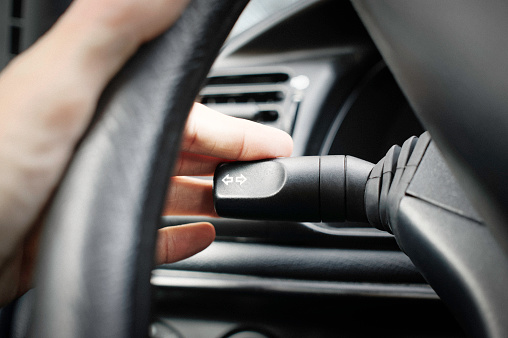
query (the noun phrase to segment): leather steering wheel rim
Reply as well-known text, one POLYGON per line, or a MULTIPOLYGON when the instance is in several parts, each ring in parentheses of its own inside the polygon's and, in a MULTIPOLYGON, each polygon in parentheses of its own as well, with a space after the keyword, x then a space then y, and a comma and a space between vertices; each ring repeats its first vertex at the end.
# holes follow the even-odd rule
POLYGON ((100 101, 94 121, 80 144, 52 201, 47 213, 36 280, 34 316, 30 334, 39 337, 106 336, 110 337, 147 336, 150 319, 150 277, 152 268, 156 235, 171 171, 178 153, 181 135, 190 108, 222 44, 248 0, 193 0, 178 22, 168 31, 155 40, 143 46, 108 86, 100 101))

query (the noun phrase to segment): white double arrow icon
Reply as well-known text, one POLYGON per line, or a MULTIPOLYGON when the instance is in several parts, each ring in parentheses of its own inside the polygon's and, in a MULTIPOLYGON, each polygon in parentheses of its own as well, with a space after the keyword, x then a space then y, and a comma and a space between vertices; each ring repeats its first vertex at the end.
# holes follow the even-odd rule
POLYGON ((235 182, 235 181, 241 185, 246 181, 247 181, 247 179, 242 173, 239 177, 238 175, 236 178, 231 177, 229 174, 227 176, 222 179, 222 180, 228 187, 229 183, 231 183, 235 182))
POLYGON ((236 177, 236 181, 238 184, 239 182, 241 186, 247 179, 247 178, 242 175, 244 174, 242 174, 238 177, 236 177))

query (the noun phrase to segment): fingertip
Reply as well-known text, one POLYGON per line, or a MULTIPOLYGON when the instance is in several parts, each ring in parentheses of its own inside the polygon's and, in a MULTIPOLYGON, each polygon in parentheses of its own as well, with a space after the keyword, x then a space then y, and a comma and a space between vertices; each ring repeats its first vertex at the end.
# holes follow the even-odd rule
POLYGON ((294 145, 292 137, 286 132, 281 130, 280 131, 281 133, 280 140, 279 144, 277 148, 279 152, 280 153, 276 156, 279 157, 290 157, 292 154, 294 145))
POLYGON ((192 226, 199 230, 201 233, 201 235, 207 238, 208 243, 206 247, 215 239, 216 233, 216 232, 215 228, 212 223, 208 222, 197 222, 199 223, 194 223, 188 224, 188 226, 192 226))
POLYGON ((289 157, 293 151, 293 139, 288 133, 280 129, 273 127, 264 125, 246 120, 258 126, 250 130, 246 129, 244 140, 245 140, 242 155, 235 159, 244 161, 257 160, 270 158, 289 157))
POLYGON ((277 128, 269 126, 261 125, 264 131, 264 134, 259 133, 256 141, 256 147, 251 147, 253 151, 249 156, 256 156, 252 159, 276 158, 283 157, 290 157, 292 154, 294 145, 292 137, 286 132, 277 128))
MULTIPOLYGON (((192 243, 191 250, 186 253, 190 253, 189 257, 207 248, 215 239, 216 233, 215 228, 212 223, 206 222, 199 222, 195 223, 189 223, 180 227, 188 229, 188 238, 192 243)), ((186 239, 186 236, 183 237, 186 239)))
POLYGON ((210 223, 206 222, 199 222, 177 226, 167 227, 159 230, 158 235, 155 258, 157 265, 172 263, 192 256, 200 252, 209 246, 215 238, 216 234, 214 226, 210 223))

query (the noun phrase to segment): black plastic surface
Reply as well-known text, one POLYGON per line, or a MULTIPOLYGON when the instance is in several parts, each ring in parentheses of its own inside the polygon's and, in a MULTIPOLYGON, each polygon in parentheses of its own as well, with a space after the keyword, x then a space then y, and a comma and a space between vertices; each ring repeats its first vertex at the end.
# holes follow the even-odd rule
POLYGON ((383 164, 384 157, 374 166, 369 176, 365 189, 365 196, 364 194, 365 202, 365 210, 368 222, 372 225, 377 227, 381 230, 387 230, 381 224, 379 209, 379 201, 381 190, 381 184, 383 164))
MULTIPOLYGON (((450 307, 470 335, 480 337, 505 337, 508 331, 508 325, 504 319, 504 310, 508 305, 508 296, 504 293, 508 280, 508 260, 488 229, 483 224, 447 166, 435 143, 430 140, 429 133, 424 133, 415 144, 415 139, 410 139, 404 143, 401 152, 401 160, 397 162, 396 178, 389 187, 388 197, 380 195, 380 200, 386 199, 384 208, 389 218, 387 223, 382 221, 383 226, 389 226, 401 248, 411 259, 440 296, 450 307), (411 156, 407 159, 412 147, 411 156)), ((394 160, 388 156, 383 162, 393 168, 394 160)))
POLYGON ((364 197, 365 199, 365 212, 370 224, 382 230, 392 232, 390 225, 392 221, 397 215, 399 201, 404 195, 409 184, 425 153, 430 142, 430 136, 426 131, 418 138, 412 137, 405 141, 402 148, 397 145, 393 146, 388 152, 385 157, 378 162, 370 173, 365 189, 364 197))
POLYGON ((217 214, 222 217, 265 220, 306 221, 342 221, 346 220, 357 221, 366 221, 364 202, 364 194, 366 181, 373 166, 371 163, 353 157, 337 155, 337 156, 280 158, 271 160, 248 162, 223 163, 216 169, 214 177, 214 203, 217 214))
MULTIPOLYGON (((346 216, 347 220, 354 221, 367 222, 367 219, 365 211, 365 190, 367 181, 374 164, 351 156, 346 156, 346 170, 345 174, 346 178, 346 216)), ((321 198, 327 198, 325 195, 321 198)))
POLYGON ((428 148, 418 167, 418 169, 407 190, 406 194, 428 202, 437 206, 444 208, 480 223, 483 223, 483 221, 469 200, 464 190, 459 186, 457 181, 446 164, 444 158, 433 141, 428 148))
POLYGON ((215 227, 218 240, 251 243, 259 243, 296 246, 338 248, 364 250, 383 250, 400 251, 393 236, 387 233, 368 227, 359 228, 355 227, 333 227, 325 223, 292 222, 286 221, 266 221, 188 216, 164 216, 162 226, 171 226, 204 221, 212 223, 215 227))
POLYGON ((320 158, 320 196, 325 197, 320 199, 320 215, 322 221, 344 221, 346 218, 346 180, 345 175, 346 169, 344 156, 325 156, 320 158))
POLYGON ((396 169, 397 164, 401 149, 398 145, 395 145, 390 148, 385 157, 383 163, 383 170, 379 202, 380 222, 387 225, 388 219, 387 205, 388 201, 387 197, 393 180, 396 169))
POLYGON ((219 216, 224 217, 273 220, 321 221, 320 212, 319 177, 320 157, 300 157, 298 158, 280 159, 251 162, 239 162, 222 164, 216 169, 214 177, 214 206, 219 216))
POLYGON ((263 292, 263 290, 233 290, 229 291, 188 289, 180 287, 159 288, 158 295, 157 312, 174 327, 187 337, 206 337, 219 338, 236 329, 250 329, 265 332, 271 337, 288 338, 385 337, 397 338, 418 337, 465 337, 449 312, 439 300, 392 299, 365 297, 348 297, 329 295, 303 296, 298 293, 263 292))
POLYGON ((294 246, 280 246, 251 243, 216 242, 207 250, 193 257, 177 263, 163 266, 169 269, 224 273, 252 276, 260 276, 278 278, 286 278, 307 280, 338 281, 381 283, 417 283, 422 284, 424 281, 409 260, 403 253, 395 251, 371 250, 354 250, 326 248, 309 248, 294 246))
POLYGON ((397 160, 396 168, 393 179, 391 184, 394 186, 398 186, 399 184, 407 164, 417 143, 420 138, 413 136, 406 140, 401 147, 399 156, 397 160))
POLYGON ((396 232, 399 244, 412 260, 439 295, 451 309, 468 334, 474 337, 506 337, 508 333, 508 323, 506 319, 506 310, 508 306, 508 294, 505 289, 508 284, 508 261, 503 251, 486 227, 472 220, 413 197, 406 197, 401 200, 396 232))
POLYGON ((496 0, 481 4, 475 0, 453 1, 432 1, 410 2, 402 0, 379 1, 375 0, 354 0, 353 3, 392 72, 426 128, 430 131, 454 174, 471 201, 508 253, 508 176, 505 171, 508 166, 508 145, 506 141, 508 97, 506 90, 508 86, 508 42, 507 38, 508 24, 508 1, 496 0))

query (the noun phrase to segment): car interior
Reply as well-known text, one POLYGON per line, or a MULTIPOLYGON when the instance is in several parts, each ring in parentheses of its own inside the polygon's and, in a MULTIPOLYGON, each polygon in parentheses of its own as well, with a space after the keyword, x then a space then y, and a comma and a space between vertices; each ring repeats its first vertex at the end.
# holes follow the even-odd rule
MULTIPOLYGON (((330 0, 194 0, 175 27, 140 50, 104 92, 97 115, 68 170, 46 219, 48 230, 36 288, 1 311, 1 327, 11 337, 117 336, 251 338, 272 337, 507 337, 508 284, 507 177, 504 164, 508 162, 508 150, 504 137, 508 119, 506 59, 508 48, 506 37, 508 6, 501 1, 478 5, 475 1, 330 0), (351 167, 356 157, 372 164, 361 181, 360 217, 353 216, 354 196, 344 186, 346 217, 305 218, 295 209, 282 210, 290 198, 281 197, 281 207, 268 201, 243 200, 233 208, 235 217, 158 216, 185 119, 194 100, 222 113, 279 128, 293 136, 293 158, 344 155, 351 167), (153 267, 151 262, 156 228, 208 220, 216 227, 217 239, 203 252, 180 262, 153 267), (146 97, 148 117, 142 119, 125 107, 146 97), (115 239, 111 229, 122 226, 127 237, 115 239), (118 122, 119 130, 108 128, 112 119, 118 122), (79 187, 83 179, 95 192, 79 187)), ((0 68, 33 43, 67 7, 70 1, 11 0, 0 3, 0 68)), ((353 170, 346 166, 343 175, 348 189, 354 189, 353 170)), ((214 183, 218 191, 222 178, 217 172, 214 183)), ((314 203, 308 194, 299 203, 314 203)))

